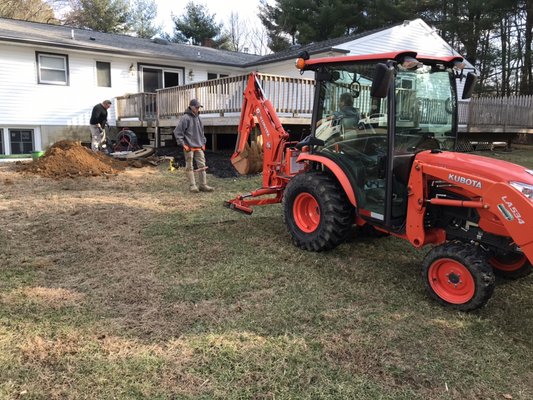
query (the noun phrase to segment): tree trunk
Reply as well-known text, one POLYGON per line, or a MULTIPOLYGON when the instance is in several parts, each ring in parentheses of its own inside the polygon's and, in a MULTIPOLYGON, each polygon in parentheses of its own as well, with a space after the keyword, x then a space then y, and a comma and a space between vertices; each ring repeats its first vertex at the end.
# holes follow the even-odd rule
POLYGON ((531 49, 533 34, 533 0, 526 0, 525 34, 524 32, 525 40, 524 61, 522 69, 522 77, 520 89, 520 93, 523 95, 533 94, 533 80, 532 59, 531 61, 532 53, 531 49))

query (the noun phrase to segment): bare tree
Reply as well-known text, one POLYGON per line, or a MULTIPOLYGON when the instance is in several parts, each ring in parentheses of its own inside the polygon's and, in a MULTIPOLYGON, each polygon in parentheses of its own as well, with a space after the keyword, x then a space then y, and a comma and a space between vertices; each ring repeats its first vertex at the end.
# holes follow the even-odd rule
POLYGON ((250 31, 250 41, 249 52, 254 54, 263 55, 272 53, 272 51, 269 47, 269 38, 267 29, 261 24, 256 24, 250 31))
POLYGON ((524 52, 524 63, 522 69, 520 91, 521 94, 533 94, 533 74, 532 51, 531 49, 533 41, 533 0, 526 0, 524 5, 525 13, 525 24, 524 37, 525 41, 524 52))
POLYGON ((234 51, 258 54, 266 54, 270 52, 268 45, 268 35, 264 26, 260 24, 251 24, 250 21, 246 21, 239 17, 237 13, 232 12, 229 17, 224 29, 225 36, 228 38, 229 48, 227 48, 234 51))
POLYGON ((23 20, 28 21, 59 24, 58 20, 55 18, 54 11, 50 5, 42 0, 3 0, 0 4, 0 17, 23 20))
POLYGON ((225 34, 227 36, 230 49, 231 50, 239 52, 239 51, 243 51, 244 43, 246 40, 247 32, 247 28, 242 22, 239 17, 237 13, 231 12, 227 22, 228 25, 224 28, 225 34))

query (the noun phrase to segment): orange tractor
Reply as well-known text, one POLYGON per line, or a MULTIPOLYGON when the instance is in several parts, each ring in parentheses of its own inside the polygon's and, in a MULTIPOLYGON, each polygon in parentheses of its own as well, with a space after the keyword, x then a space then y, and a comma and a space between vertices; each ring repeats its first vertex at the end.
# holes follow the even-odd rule
POLYGON ((251 215, 253 206, 283 202, 283 219, 296 246, 311 251, 329 250, 343 242, 355 226, 381 234, 393 235, 407 240, 416 248, 432 245, 421 266, 423 281, 430 295, 442 304, 464 311, 474 310, 485 305, 494 291, 495 273, 510 278, 524 277, 532 271, 533 249, 533 171, 511 163, 475 155, 455 152, 458 113, 456 81, 463 87, 463 98, 470 97, 477 77, 472 73, 464 74, 462 57, 426 57, 410 51, 313 59, 304 53, 296 62, 301 71, 315 71, 315 93, 310 135, 299 142, 290 141, 274 108, 263 92, 259 74, 251 73, 245 90, 236 148, 230 160, 241 175, 263 171, 262 187, 250 193, 240 195, 224 204, 231 208, 251 215), (257 125, 261 133, 253 137, 257 125))

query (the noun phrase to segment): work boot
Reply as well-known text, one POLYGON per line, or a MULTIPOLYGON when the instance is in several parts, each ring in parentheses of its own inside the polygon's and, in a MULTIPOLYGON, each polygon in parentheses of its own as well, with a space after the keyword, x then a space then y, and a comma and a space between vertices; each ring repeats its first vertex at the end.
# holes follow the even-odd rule
POLYGON ((199 190, 203 192, 213 192, 214 190, 214 188, 210 186, 207 185, 207 175, 206 171, 201 171, 199 176, 200 180, 199 190))
POLYGON ((199 191, 199 189, 195 181, 195 176, 194 171, 187 171, 187 175, 189 180, 190 185, 189 187, 189 191, 194 193, 198 193, 199 191))

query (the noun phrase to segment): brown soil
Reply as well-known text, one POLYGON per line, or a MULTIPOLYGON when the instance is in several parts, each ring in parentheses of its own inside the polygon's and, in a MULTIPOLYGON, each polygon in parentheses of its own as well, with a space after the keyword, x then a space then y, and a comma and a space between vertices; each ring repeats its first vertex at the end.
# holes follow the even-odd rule
MULTIPOLYGON (((56 179, 84 177, 117 175, 122 172, 128 167, 140 168, 146 166, 156 166, 162 163, 168 162, 168 158, 174 157, 175 167, 182 168, 186 165, 183 156, 174 149, 169 149, 167 153, 160 151, 161 155, 126 161, 116 159, 102 153, 95 153, 83 146, 77 141, 64 140, 56 143, 48 149, 43 156, 32 162, 18 162, 15 169, 21 173, 38 175, 44 177, 56 179)), ((239 175, 230 162, 230 153, 206 153, 207 172, 221 178, 235 177, 239 175)))
POLYGON ((87 148, 82 146, 80 142, 65 140, 56 143, 48 149, 44 155, 31 163, 22 163, 18 165, 19 172, 31 173, 46 177, 58 179, 65 178, 96 176, 115 175, 123 171, 129 165, 127 162, 116 160, 102 153, 95 153, 87 148))

